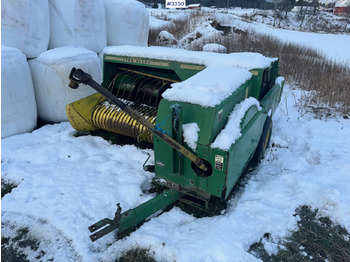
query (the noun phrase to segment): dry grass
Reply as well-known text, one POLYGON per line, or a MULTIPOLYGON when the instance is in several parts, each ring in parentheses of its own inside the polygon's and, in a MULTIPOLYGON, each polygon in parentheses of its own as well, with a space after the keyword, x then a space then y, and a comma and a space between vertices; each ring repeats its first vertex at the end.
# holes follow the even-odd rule
POLYGON ((264 248, 264 242, 273 243, 273 241, 269 233, 265 234, 263 239, 251 246, 249 252, 258 257, 263 261, 284 261, 288 262, 301 261, 350 261, 350 248, 349 233, 342 227, 331 222, 331 220, 327 217, 319 217, 318 210, 313 211, 309 206, 302 206, 296 210, 295 216, 299 215, 300 219, 297 228, 290 237, 285 240, 284 243, 275 243, 276 245, 280 245, 277 253, 269 255, 264 248))
POLYGON ((4 180, 1 180, 1 198, 3 198, 6 194, 11 193, 12 189, 16 188, 18 186, 12 183, 5 182, 4 180))
POLYGON ((122 256, 118 259, 115 260, 115 262, 156 262, 156 260, 151 255, 149 250, 140 248, 134 248, 122 254, 122 256))
POLYGON ((284 43, 277 39, 271 36, 263 35, 253 32, 243 35, 233 35, 229 38, 225 39, 225 44, 229 52, 240 52, 245 51, 262 53, 267 56, 278 57, 280 60, 280 74, 284 76, 289 84, 296 85, 306 91, 312 91, 311 99, 307 101, 306 106, 313 107, 327 106, 335 109, 345 114, 350 113, 350 68, 345 65, 337 63, 326 58, 316 51, 310 48, 290 43, 284 43))
MULTIPOLYGON (((302 104, 307 107, 317 111, 319 107, 328 107, 333 111, 341 112, 345 118, 348 118, 350 113, 350 67, 344 64, 340 64, 326 58, 320 53, 313 49, 291 43, 285 43, 272 36, 265 35, 252 31, 245 32, 241 31, 233 30, 235 33, 224 35, 215 39, 202 39, 202 41, 197 41, 189 47, 192 50, 202 50, 203 45, 207 43, 217 43, 225 46, 228 53, 235 52, 259 52, 266 56, 274 57, 278 57, 280 61, 280 75, 284 76, 289 84, 297 86, 306 91, 310 91, 309 95, 302 104)), ((163 28, 171 33, 178 39, 188 34, 194 25, 188 25, 199 18, 200 14, 195 13, 188 19, 181 19, 174 21, 174 25, 169 28, 163 28)), ((149 45, 155 45, 155 38, 162 29, 150 30, 149 45)))
MULTIPOLYGON (((163 30, 165 30, 172 34, 176 39, 180 39, 195 29, 195 27, 197 20, 202 18, 203 14, 199 12, 191 12, 178 18, 171 20, 170 24, 161 28, 151 28, 149 31, 148 45, 151 46, 157 45, 157 43, 156 39, 159 33, 163 30)), ((166 15, 161 19, 168 21, 170 21, 170 20, 166 15)))

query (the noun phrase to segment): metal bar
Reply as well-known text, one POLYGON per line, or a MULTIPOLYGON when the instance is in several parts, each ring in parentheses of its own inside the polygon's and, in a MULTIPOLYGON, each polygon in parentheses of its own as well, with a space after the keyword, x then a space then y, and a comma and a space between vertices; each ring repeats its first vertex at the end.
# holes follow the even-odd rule
POLYGON ((109 219, 110 218, 106 218, 104 219, 103 219, 92 225, 88 227, 89 231, 92 233, 101 228, 107 225, 112 224, 113 224, 113 220, 109 219))
POLYGON ((123 70, 139 74, 146 76, 147 76, 158 79, 167 81, 175 83, 181 82, 179 81, 168 78, 158 76, 151 74, 146 73, 139 71, 134 70, 126 68, 124 68, 120 67, 121 70, 123 70))
POLYGON ((118 219, 119 220, 113 220, 106 218, 96 223, 89 227, 90 232, 97 232, 90 236, 91 241, 93 242, 114 230, 118 230, 118 233, 121 233, 130 228, 137 225, 156 212, 163 209, 178 200, 180 196, 180 194, 177 190, 173 189, 169 189, 140 205, 132 209, 130 209, 122 213, 118 219), (101 230, 96 231, 101 228, 101 230))
POLYGON ((82 83, 88 85, 94 89, 115 104, 123 110, 127 114, 143 125, 151 132, 156 135, 169 145, 191 161, 201 170, 205 172, 208 170, 203 160, 188 150, 179 143, 166 134, 156 129, 156 127, 146 119, 141 116, 134 110, 104 88, 92 79, 91 75, 86 73, 80 69, 72 68, 71 72, 69 76, 70 81, 69 86, 74 89, 78 88, 79 84, 82 83))

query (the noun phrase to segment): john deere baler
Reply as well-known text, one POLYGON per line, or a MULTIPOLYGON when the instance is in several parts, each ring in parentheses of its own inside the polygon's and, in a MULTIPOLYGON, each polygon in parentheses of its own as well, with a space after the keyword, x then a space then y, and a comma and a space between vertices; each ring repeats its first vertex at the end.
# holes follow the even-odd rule
POLYGON ((92 234, 90 240, 94 241, 115 229, 122 232, 138 224, 154 213, 177 201, 181 201, 200 209, 208 209, 208 203, 214 199, 226 199, 247 165, 251 160, 260 161, 271 137, 272 123, 271 118, 280 101, 283 85, 283 78, 278 76, 278 60, 253 53, 221 54, 179 50, 156 47, 152 48, 122 46, 107 49, 103 61, 103 82, 101 86, 93 80, 90 75, 80 69, 73 68, 70 77, 72 88, 77 88, 80 83, 86 84, 94 88, 98 93, 67 105, 67 115, 72 126, 79 131, 91 131, 102 129, 122 135, 153 143, 154 153, 154 166, 146 166, 147 170, 155 171, 155 181, 168 189, 154 198, 137 207, 123 212, 119 206, 113 219, 105 218, 89 227, 92 234))

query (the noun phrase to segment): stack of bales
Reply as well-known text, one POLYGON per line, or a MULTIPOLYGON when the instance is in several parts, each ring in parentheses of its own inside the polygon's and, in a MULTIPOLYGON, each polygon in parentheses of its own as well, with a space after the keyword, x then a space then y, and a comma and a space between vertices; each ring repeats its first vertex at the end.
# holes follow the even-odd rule
POLYGON ((1 105, 2 113, 1 138, 32 131, 37 126, 37 116, 44 121, 55 123, 56 122, 67 121, 65 110, 65 105, 92 93, 91 88, 81 88, 77 90, 71 90, 67 87, 69 73, 72 67, 81 68, 92 75, 96 81, 102 82, 102 69, 98 55, 107 45, 147 45, 149 25, 147 9, 143 5, 134 0, 2 0, 2 64, 2 92, 1 105))
POLYGON ((120 45, 124 45, 147 46, 149 29, 149 18, 148 13, 144 5, 137 1, 131 0, 105 0, 106 13, 107 23, 107 29, 108 45, 111 46, 120 45))
POLYGON ((68 88, 69 81, 68 77, 71 69, 74 67, 80 68, 92 75, 97 82, 101 82, 102 78, 102 71, 99 59, 96 53, 85 48, 66 46, 43 52, 36 58, 29 61, 32 74, 38 110, 38 116, 43 120, 49 122, 59 122, 66 121, 67 117, 65 111, 66 105, 72 102, 92 94, 92 89, 87 87, 76 90, 68 88))
POLYGON ((2 45, 1 48, 1 78, 2 82, 1 91, 1 109, 2 113, 1 120, 1 137, 7 137, 13 135, 32 131, 36 127, 37 115, 37 111, 31 73, 25 55, 18 49, 9 47, 2 45))

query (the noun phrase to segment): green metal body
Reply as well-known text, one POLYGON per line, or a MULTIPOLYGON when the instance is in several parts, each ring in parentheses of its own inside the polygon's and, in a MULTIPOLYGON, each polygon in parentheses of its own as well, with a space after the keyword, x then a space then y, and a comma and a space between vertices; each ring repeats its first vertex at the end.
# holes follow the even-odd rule
POLYGON ((194 172, 190 162, 164 143, 163 141, 154 137, 154 144, 156 177, 168 181, 164 185, 171 187, 179 187, 189 195, 200 200, 204 203, 212 196, 226 199, 252 157, 258 144, 262 131, 265 120, 270 111, 270 117, 275 111, 279 103, 282 91, 282 87, 278 85, 271 86, 271 81, 275 82, 278 71, 278 64, 276 61, 270 68, 272 78, 267 83, 268 87, 260 102, 262 110, 258 111, 256 106, 252 106, 246 113, 244 118, 241 123, 241 130, 242 136, 226 151, 210 147, 216 137, 225 126, 229 115, 237 104, 241 102, 246 98, 252 96, 258 99, 262 91, 264 69, 253 69, 254 76, 244 84, 229 97, 219 105, 212 107, 204 107, 187 103, 170 101, 163 99, 158 108, 157 119, 156 123, 162 128, 162 130, 185 145, 183 141, 181 125, 191 123, 197 123, 199 127, 199 137, 195 154, 199 157, 208 161, 213 166, 213 173, 208 177, 200 177, 194 172), (174 127, 172 119, 169 118, 175 105, 180 108, 178 128, 174 127))
POLYGON ((89 227, 90 232, 95 232, 101 228, 101 230, 91 235, 90 240, 95 241, 102 237, 111 231, 118 230, 118 233, 122 233, 131 228, 137 225, 149 217, 156 212, 165 208, 179 199, 179 192, 175 190, 171 189, 162 193, 140 205, 134 208, 119 214, 112 220, 108 218, 103 219, 89 227))
MULTIPOLYGON (((169 188, 166 192, 135 208, 122 213, 117 220, 104 219, 89 227, 92 233, 103 227, 108 226, 91 236, 93 241, 113 230, 118 228, 119 233, 138 224, 155 212, 178 200, 188 203, 196 207, 206 209, 211 198, 227 199, 231 191, 253 156, 259 142, 267 116, 272 116, 280 102, 283 85, 275 84, 278 73, 278 60, 272 60, 270 67, 251 69, 252 77, 243 84, 220 104, 213 107, 203 107, 199 105, 176 101, 160 100, 157 109, 156 127, 161 131, 183 146, 187 150, 208 163, 212 171, 205 176, 199 176, 189 158, 183 156, 157 135, 153 135, 155 172, 155 177, 159 184, 169 188), (229 116, 236 105, 249 97, 255 97, 260 103, 261 111, 254 105, 247 110, 241 124, 241 136, 227 151, 210 147, 217 136, 227 123, 229 116), (195 122, 199 127, 197 146, 195 152, 184 143, 182 125, 195 122)), ((153 77, 170 83, 184 81, 204 69, 204 65, 135 57, 119 56, 106 54, 104 58, 104 73, 102 87, 111 89, 111 83, 120 69, 135 72, 141 80, 143 76, 153 77)), ((73 103, 67 106, 67 115, 74 111, 70 120, 75 129, 79 129, 80 123, 84 123, 82 130, 87 131, 96 129, 88 118, 90 110, 100 101, 100 97, 92 99, 96 94, 73 103), (82 121, 76 121, 82 116, 82 121)), ((132 91, 126 80, 124 87, 128 92, 132 91)), ((118 79, 114 85, 113 89, 117 88, 121 81, 118 79)))
POLYGON ((102 86, 107 88, 111 80, 119 69, 120 67, 125 68, 130 68, 130 69, 159 77, 170 79, 176 82, 180 82, 185 80, 202 70, 206 66, 172 61, 157 60, 155 59, 121 56, 107 55, 104 56, 104 63, 103 67, 104 69, 102 86))

